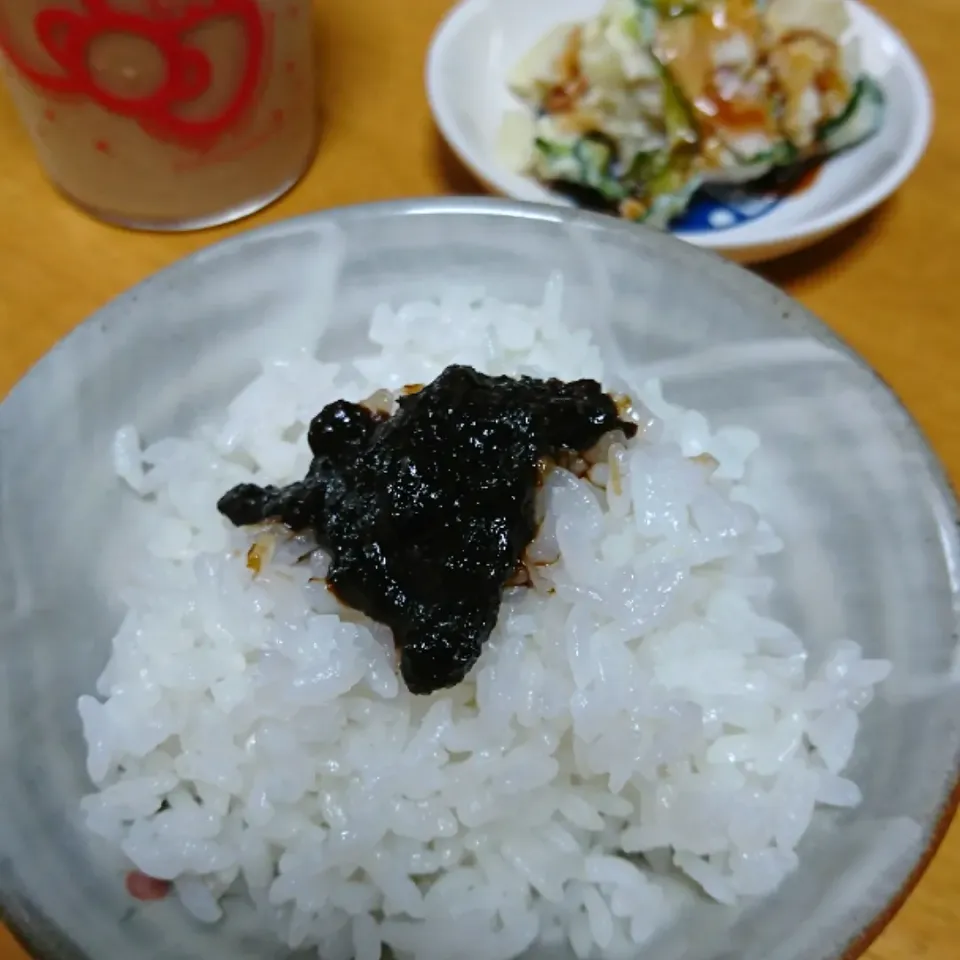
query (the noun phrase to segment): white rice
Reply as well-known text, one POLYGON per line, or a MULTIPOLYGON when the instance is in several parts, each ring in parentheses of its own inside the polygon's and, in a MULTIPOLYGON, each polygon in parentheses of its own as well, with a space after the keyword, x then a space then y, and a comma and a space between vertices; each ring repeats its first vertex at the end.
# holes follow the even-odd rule
POLYGON ((369 331, 376 351, 342 368, 307 357, 271 365, 232 402, 221 421, 187 438, 142 443, 133 425, 118 431, 114 452, 117 471, 138 496, 131 521, 147 549, 121 590, 128 609, 95 696, 79 699, 95 793, 82 801, 89 828, 118 845, 138 870, 171 881, 184 905, 200 920, 217 921, 223 893, 242 889, 291 946, 316 944, 325 960, 377 960, 383 945, 418 960, 511 958, 535 943, 570 943, 578 956, 629 957, 692 896, 682 873, 722 904, 766 895, 797 865, 796 849, 818 804, 855 807, 860 791, 841 775, 853 752, 859 716, 890 667, 843 640, 810 676, 802 640, 763 612, 773 584, 761 571, 761 558, 782 546, 750 506, 747 463, 759 439, 740 427, 711 430, 704 416, 666 404, 655 381, 631 391, 640 431, 634 442, 611 444, 584 480, 557 468, 540 496, 545 521, 530 551, 532 586, 507 591, 496 631, 466 683, 428 697, 412 697, 395 674, 390 632, 339 606, 322 582, 328 560, 304 537, 258 536, 259 574, 247 567, 253 533, 232 529, 214 510, 217 498, 238 481, 283 483, 303 476, 309 460, 303 431, 324 402, 430 380, 452 361, 490 371, 604 379, 602 359, 587 335, 561 326, 558 282, 552 280, 543 304, 532 308, 480 298, 476 291, 448 290, 440 300, 377 308, 369 331))

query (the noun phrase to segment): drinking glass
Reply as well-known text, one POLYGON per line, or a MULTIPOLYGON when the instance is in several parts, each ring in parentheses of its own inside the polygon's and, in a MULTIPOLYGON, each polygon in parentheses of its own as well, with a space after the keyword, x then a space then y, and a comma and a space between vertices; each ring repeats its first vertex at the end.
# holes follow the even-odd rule
POLYGON ((257 211, 290 189, 310 166, 316 142, 312 0, 0 0, 0 53, 9 90, 34 143, 42 165, 54 185, 76 204, 102 220, 138 229, 184 230, 224 223, 257 211))

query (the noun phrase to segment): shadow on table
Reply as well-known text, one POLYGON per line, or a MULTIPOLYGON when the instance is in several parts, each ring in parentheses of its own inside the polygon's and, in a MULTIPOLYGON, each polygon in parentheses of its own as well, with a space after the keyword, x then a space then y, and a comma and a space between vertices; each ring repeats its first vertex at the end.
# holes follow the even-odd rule
POLYGON ((830 236, 811 246, 780 258, 755 265, 752 270, 776 286, 788 289, 842 268, 843 264, 860 253, 879 238, 885 222, 892 212, 896 200, 890 200, 830 236))
POLYGON ((486 195, 490 192, 484 186, 461 162, 436 128, 432 127, 430 133, 432 144, 431 154, 437 180, 448 193, 460 195, 486 195))

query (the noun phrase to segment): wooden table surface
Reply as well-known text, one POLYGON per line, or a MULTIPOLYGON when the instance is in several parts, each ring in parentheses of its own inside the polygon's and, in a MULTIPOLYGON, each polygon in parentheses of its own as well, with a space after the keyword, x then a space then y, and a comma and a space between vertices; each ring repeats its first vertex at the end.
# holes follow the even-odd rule
MULTIPOLYGON (((913 179, 881 210, 818 247, 764 267, 761 272, 804 302, 867 358, 894 387, 921 424, 956 481, 960 481, 960 391, 955 370, 960 356, 960 283, 960 52, 960 2, 956 0, 876 0, 875 5, 902 31, 929 72, 936 99, 937 125, 931 149, 913 179)), ((421 79, 427 41, 450 0, 332 2, 317 4, 323 55, 320 90, 325 132, 316 163, 305 181, 282 202, 242 225, 253 225, 319 208, 384 198, 481 191, 442 146, 431 124, 421 79)), ((185 254, 242 227, 185 235, 138 235, 106 227, 75 211, 48 188, 6 95, 0 96, 0 396, 59 338, 110 297, 185 254)), ((960 827, 955 827, 904 908, 865 955, 870 960, 952 960, 960 951, 954 944, 960 924, 960 827)), ((0 960, 23 960, 25 954, 0 930, 0 960)))

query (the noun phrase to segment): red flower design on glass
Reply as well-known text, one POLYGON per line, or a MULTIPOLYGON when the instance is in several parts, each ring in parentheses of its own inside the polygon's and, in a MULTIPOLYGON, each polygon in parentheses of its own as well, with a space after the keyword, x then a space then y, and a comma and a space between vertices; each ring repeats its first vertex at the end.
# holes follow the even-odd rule
POLYGON ((151 134, 200 149, 207 148, 240 121, 256 97, 265 55, 265 26, 256 0, 206 0, 173 6, 154 0, 150 5, 155 11, 149 14, 126 12, 112 8, 109 0, 82 0, 83 12, 53 7, 37 12, 33 24, 37 40, 61 72, 52 72, 38 68, 0 31, 0 47, 19 72, 35 86, 51 94, 85 96, 113 113, 134 119, 151 134), (162 80, 149 92, 125 96, 98 83, 90 64, 90 48, 97 39, 117 35, 134 38, 149 44, 164 61, 162 80), (214 70, 206 53, 191 44, 191 37, 204 26, 226 18, 241 28, 245 42, 237 47, 244 57, 234 95, 213 115, 199 120, 182 115, 182 109, 211 90, 214 70))

